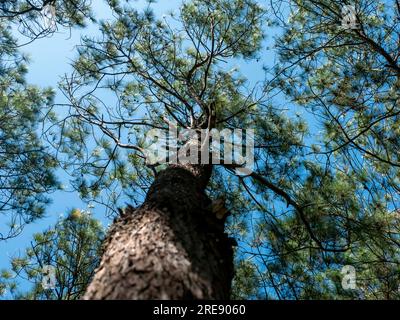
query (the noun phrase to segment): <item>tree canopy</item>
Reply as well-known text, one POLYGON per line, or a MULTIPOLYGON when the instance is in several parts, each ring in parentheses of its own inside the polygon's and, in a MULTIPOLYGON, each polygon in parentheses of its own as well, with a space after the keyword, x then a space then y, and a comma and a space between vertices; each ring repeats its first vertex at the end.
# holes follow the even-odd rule
MULTIPOLYGON (((172 125, 182 130, 254 129, 254 170, 244 177, 235 171, 240 164, 215 164, 211 180, 206 190, 211 199, 224 198, 231 214, 225 229, 237 241, 232 298, 252 299, 396 299, 400 298, 399 255, 400 238, 399 183, 400 16, 400 1, 354 0, 349 7, 347 1, 304 0, 278 1, 232 0, 185 0, 177 11, 161 17, 154 13, 151 2, 144 10, 137 9, 135 2, 108 0, 112 18, 97 23, 101 36, 83 36, 71 73, 62 79, 59 89, 69 103, 53 103, 53 92, 26 85, 22 79, 26 69, 16 49, 16 44, 5 24, 2 30, 0 47, 1 61, 0 78, 3 94, 0 104, 0 177, 5 183, 0 188, 0 210, 29 223, 43 214, 44 193, 57 186, 52 170, 57 164, 71 174, 73 187, 83 199, 103 203, 109 215, 118 216, 117 209, 127 200, 136 205, 142 202, 152 182, 166 164, 146 162, 147 136, 150 129, 167 130, 172 125), (277 61, 260 68, 257 80, 245 76, 245 65, 260 65, 270 43, 277 61), (356 270, 357 286, 350 289, 343 285, 344 268, 349 266, 356 270), (43 137, 37 136, 37 123, 47 123, 43 137), (347 25, 345 20, 350 13, 353 25, 347 25), (57 150, 57 163, 52 155, 48 150, 57 150), (276 31, 275 37, 267 37, 271 29, 276 31), (42 110, 51 105, 45 118, 42 110)), ((37 3, 20 1, 0 4, 0 13, 9 21, 25 15, 27 19, 22 32, 38 38, 42 34, 32 27, 45 6, 53 5, 59 13, 56 23, 67 27, 82 26, 93 15, 88 1, 59 2, 42 0, 37 3)), ((61 258, 55 253, 57 259, 70 259, 67 266, 77 266, 76 257, 64 237, 84 225, 91 225, 89 246, 82 249, 97 253, 101 231, 88 216, 78 224, 72 219, 62 222, 63 227, 40 236, 57 239, 49 246, 40 247, 40 252, 55 252, 67 246, 61 258)), ((70 297, 59 287, 50 294, 37 288, 26 298, 77 298, 91 277, 96 260, 91 256, 88 266, 78 264, 84 279, 70 297)), ((38 272, 32 278, 38 283, 38 272)))

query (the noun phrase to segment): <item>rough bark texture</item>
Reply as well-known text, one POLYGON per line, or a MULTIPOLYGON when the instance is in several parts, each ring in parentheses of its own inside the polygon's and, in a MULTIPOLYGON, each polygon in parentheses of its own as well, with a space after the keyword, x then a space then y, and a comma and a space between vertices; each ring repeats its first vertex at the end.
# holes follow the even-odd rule
POLYGON ((105 250, 102 260, 83 299, 228 299, 233 275, 233 256, 232 243, 223 230, 223 222, 215 218, 210 210, 210 201, 204 191, 211 174, 211 166, 171 166, 159 174, 152 185, 142 206, 136 209, 129 210, 114 223, 105 242, 105 250))

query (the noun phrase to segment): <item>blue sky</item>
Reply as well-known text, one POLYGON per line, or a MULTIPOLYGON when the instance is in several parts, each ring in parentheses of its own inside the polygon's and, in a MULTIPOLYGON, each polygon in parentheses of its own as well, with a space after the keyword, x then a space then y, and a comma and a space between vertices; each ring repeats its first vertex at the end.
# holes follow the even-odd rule
MULTIPOLYGON (((70 73, 71 69, 70 63, 76 55, 76 47, 79 43, 82 35, 95 36, 98 32, 97 25, 91 24, 88 28, 82 29, 64 30, 60 30, 51 37, 37 40, 21 48, 21 50, 29 55, 31 61, 29 65, 29 72, 27 78, 27 82, 43 87, 54 87, 57 93, 55 103, 61 103, 65 102, 64 97, 57 91, 57 84, 63 75, 70 73)), ((86 206, 79 198, 76 192, 71 192, 59 191, 50 195, 52 202, 47 209, 47 217, 27 226, 21 235, 14 239, 0 242, 0 269, 9 268, 9 263, 10 257, 23 253, 25 248, 29 245, 33 234, 44 230, 55 223, 56 219, 62 214, 73 208, 85 208, 86 206)), ((253 83, 263 79, 262 65, 266 64, 270 66, 274 64, 275 60, 273 52, 264 49, 261 55, 259 62, 252 61, 250 62, 238 61, 238 65, 241 73, 245 75, 253 83)), ((172 0, 166 1, 162 0, 152 6, 159 17, 178 8, 182 0, 172 0)), ((110 18, 110 13, 108 8, 104 1, 96 0, 94 6, 95 16, 97 20, 110 18)), ((103 208, 96 206, 93 210, 94 215, 102 221, 105 226, 110 222, 105 218, 103 208)), ((59 172, 59 179, 64 185, 68 186, 68 177, 65 173, 59 172)), ((142 8, 146 5, 145 1, 138 1, 133 4, 138 8, 142 8)), ((275 32, 270 30, 266 41, 270 43, 275 32)), ((26 39, 21 38, 21 43, 26 42, 26 39)))

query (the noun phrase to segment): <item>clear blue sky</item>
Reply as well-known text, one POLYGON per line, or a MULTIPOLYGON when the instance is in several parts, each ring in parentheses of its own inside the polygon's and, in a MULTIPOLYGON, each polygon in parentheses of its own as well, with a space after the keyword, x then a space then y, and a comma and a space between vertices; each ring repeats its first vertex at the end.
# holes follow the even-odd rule
MULTIPOLYGON (((30 44, 23 47, 22 51, 29 54, 31 60, 27 79, 29 83, 44 87, 51 87, 56 88, 58 82, 63 75, 71 71, 70 62, 76 55, 76 47, 80 42, 81 35, 94 35, 98 34, 97 26, 92 24, 86 29, 61 30, 51 37, 37 40, 30 44)), ((52 204, 47 207, 47 217, 27 226, 21 235, 14 239, 0 242, 0 269, 9 268, 9 258, 23 252, 30 242, 34 233, 42 231, 46 229, 53 224, 60 215, 72 208, 84 208, 87 206, 82 203, 76 193, 58 191, 50 196, 52 200, 52 204)), ((275 58, 273 52, 264 50, 259 63, 253 61, 248 63, 241 61, 237 61, 241 72, 253 82, 263 79, 262 64, 273 65, 275 58)), ((152 6, 158 16, 160 16, 178 8, 182 0, 172 0, 166 1, 162 0, 152 6)), ((110 18, 109 10, 104 2, 100 0, 93 1, 96 19, 106 19, 110 18)), ((106 226, 109 222, 104 216, 104 210, 100 207, 95 207, 93 211, 96 217, 100 219, 106 226)), ((68 186, 68 177, 61 173, 59 178, 64 185, 68 186)), ((61 103, 65 102, 61 94, 58 92, 56 98, 56 103, 61 103)), ((139 8, 145 7, 145 1, 138 1, 133 4, 139 8)), ((275 31, 269 31, 267 42, 271 43, 271 39, 275 31)), ((25 42, 22 38, 20 42, 25 42)))

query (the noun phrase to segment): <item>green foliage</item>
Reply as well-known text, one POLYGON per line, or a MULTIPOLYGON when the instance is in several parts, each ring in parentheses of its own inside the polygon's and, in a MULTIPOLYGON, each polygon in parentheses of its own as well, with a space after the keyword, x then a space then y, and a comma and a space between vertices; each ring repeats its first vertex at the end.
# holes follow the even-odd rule
POLYGON ((11 271, 3 270, 0 277, 0 289, 4 290, 15 299, 52 300, 72 300, 79 299, 84 292, 99 262, 101 255, 101 246, 105 233, 103 228, 98 220, 92 218, 90 212, 75 209, 70 211, 66 218, 60 218, 56 225, 41 233, 35 234, 31 243, 24 253, 11 259, 11 271), (47 266, 54 266, 55 276, 54 288, 45 288, 42 284, 45 274, 43 269, 47 266), (33 285, 29 291, 21 291, 19 288, 21 284, 26 284, 26 280, 33 285))
POLYGON ((262 239, 255 265, 264 265, 265 276, 272 268, 274 276, 268 280, 267 287, 271 288, 274 299, 399 299, 399 279, 398 181, 398 164, 399 146, 398 133, 399 67, 396 61, 398 42, 394 34, 399 34, 398 9, 394 1, 355 1, 357 29, 342 29, 343 1, 296 1, 291 8, 289 22, 283 26, 283 34, 277 41, 276 45, 280 60, 273 70, 273 80, 266 83, 266 92, 283 92, 287 100, 309 112, 319 135, 315 135, 314 144, 298 167, 300 171, 296 180, 287 182, 283 185, 299 206, 295 211, 286 211, 277 221, 268 214, 265 223, 260 223, 255 238, 262 239), (343 276, 340 271, 344 265, 355 266, 357 278, 357 290, 343 290, 341 283, 343 276))
POLYGON ((74 185, 81 195, 87 198, 100 196, 98 190, 103 190, 102 200, 115 207, 114 199, 123 194, 138 202, 151 182, 152 173, 143 163, 143 143, 145 134, 152 128, 167 128, 170 121, 175 121, 180 128, 207 128, 212 109, 216 114, 216 126, 221 127, 227 122, 234 127, 240 122, 241 127, 252 122, 245 112, 255 109, 260 99, 251 95, 246 88, 246 80, 233 69, 227 69, 224 62, 253 58, 261 47, 262 33, 261 28, 264 13, 255 1, 233 1, 189 2, 182 6, 179 13, 164 19, 157 20, 150 9, 140 12, 122 2, 112 1, 110 5, 114 12, 115 20, 100 21, 101 39, 84 38, 74 65, 74 73, 62 83, 62 90, 71 102, 69 117, 62 123, 64 135, 54 141, 60 141, 60 150, 66 154, 65 166, 76 178, 74 185), (78 161, 70 161, 71 156, 78 161))
POLYGON ((6 215, 9 220, 9 226, 0 230, 0 240, 15 236, 21 232, 23 225, 43 216, 45 206, 48 202, 45 194, 55 189, 57 185, 53 172, 56 162, 42 142, 38 135, 39 126, 42 122, 47 109, 53 98, 52 90, 43 90, 26 84, 24 78, 26 67, 23 57, 15 49, 16 43, 5 25, 0 24, 0 154, 0 215, 6 215))
POLYGON ((235 266, 235 277, 232 285, 232 289, 231 298, 239 300, 253 298, 257 296, 258 281, 258 276, 256 266, 252 263, 248 261, 244 260, 240 260, 235 266))
POLYGON ((5 19, 17 26, 18 30, 25 36, 35 39, 53 34, 59 26, 67 28, 76 27, 85 27, 87 19, 94 20, 91 10, 91 1, 85 0, 71 0, 67 1, 55 0, 33 0, 29 1, 21 0, 3 0, 0 4, 0 18, 5 19), (49 22, 49 19, 54 21, 49 22))

